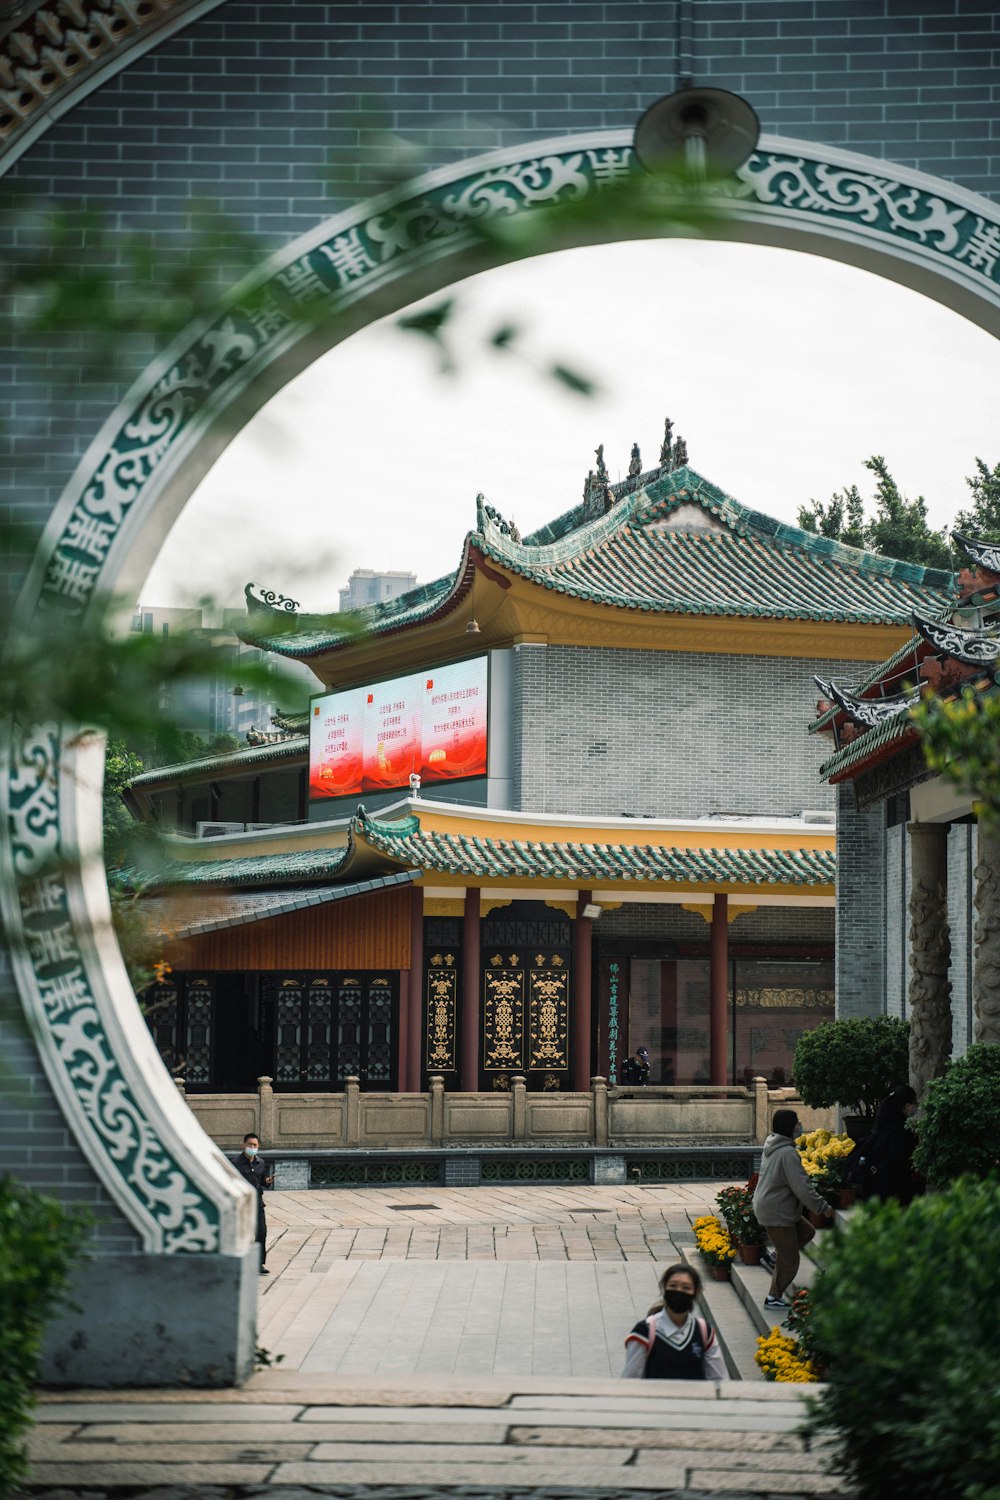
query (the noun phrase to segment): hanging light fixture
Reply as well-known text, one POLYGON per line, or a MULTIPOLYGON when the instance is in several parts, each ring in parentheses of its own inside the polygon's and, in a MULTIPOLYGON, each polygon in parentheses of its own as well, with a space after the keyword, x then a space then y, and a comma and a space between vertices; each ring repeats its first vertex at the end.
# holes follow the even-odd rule
POLYGON ((725 90, 686 85, 650 104, 637 123, 634 135, 634 149, 637 160, 647 172, 654 174, 681 169, 697 181, 734 172, 753 153, 760 135, 760 122, 751 105, 740 96, 725 90))

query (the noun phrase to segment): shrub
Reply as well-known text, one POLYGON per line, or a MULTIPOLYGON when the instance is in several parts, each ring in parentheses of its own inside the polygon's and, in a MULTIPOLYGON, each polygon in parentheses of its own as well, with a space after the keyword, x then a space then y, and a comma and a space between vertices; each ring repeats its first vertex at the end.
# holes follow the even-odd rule
POLYGON ((810 1295, 810 1342, 826 1361, 826 1385, 811 1410, 807 1429, 834 1441, 837 1468, 863 1497, 896 1500, 933 1496, 935 1500, 995 1500, 1000 1462, 1000 1405, 996 1359, 1000 1332, 1000 1180, 961 1179, 942 1192, 915 1200, 906 1210, 894 1201, 869 1203, 855 1211, 849 1229, 827 1237, 819 1256, 823 1269, 810 1295))
POLYGON ((0 1427, 0 1494, 7 1494, 27 1471, 22 1441, 29 1428, 45 1321, 54 1309, 68 1283, 70 1271, 88 1229, 89 1221, 84 1214, 68 1210, 7 1177, 0 1179, 0 1427))
POLYGON ((913 1159, 914 1166, 933 1185, 943 1185, 966 1173, 982 1178, 1000 1167, 1000 1046, 978 1042, 963 1057, 951 1063, 943 1076, 931 1081, 924 1096, 916 1125, 918 1142, 913 1159))
POLYGON ((837 1105, 853 1113, 872 1118, 879 1103, 895 1088, 908 1081, 908 1023, 898 1018, 880 1016, 827 1021, 800 1036, 795 1049, 793 1069, 794 1082, 805 1104, 812 1108, 827 1108, 837 1105))

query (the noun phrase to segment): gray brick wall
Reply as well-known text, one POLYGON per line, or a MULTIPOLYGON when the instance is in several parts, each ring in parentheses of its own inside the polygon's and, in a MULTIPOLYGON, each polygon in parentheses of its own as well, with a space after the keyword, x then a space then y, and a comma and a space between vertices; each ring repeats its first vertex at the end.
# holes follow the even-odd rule
POLYGON ((976 828, 970 824, 961 824, 950 827, 948 839, 948 914, 951 943, 950 975, 952 986, 951 1004, 953 1021, 952 1056, 960 1056, 974 1040, 972 983, 973 979, 975 910, 973 905, 974 885, 973 876, 976 860, 976 828))
POLYGON ((819 780, 818 768, 830 752, 829 740, 805 733, 816 699, 812 673, 851 681, 863 670, 854 662, 554 646, 529 646, 517 650, 514 695, 516 805, 523 811, 690 818, 727 815, 798 816, 804 810, 833 810, 833 792, 819 780))
POLYGON ((882 829, 885 852, 884 896, 885 914, 885 1009, 887 1014, 900 1017, 908 1016, 909 953, 908 944, 910 879, 909 848, 905 824, 882 829))
POLYGON ((836 930, 836 1016, 845 1017, 882 1014, 887 961, 884 874, 885 866, 884 811, 881 806, 862 812, 855 810, 853 792, 849 786, 839 788, 837 808, 838 842, 836 930))

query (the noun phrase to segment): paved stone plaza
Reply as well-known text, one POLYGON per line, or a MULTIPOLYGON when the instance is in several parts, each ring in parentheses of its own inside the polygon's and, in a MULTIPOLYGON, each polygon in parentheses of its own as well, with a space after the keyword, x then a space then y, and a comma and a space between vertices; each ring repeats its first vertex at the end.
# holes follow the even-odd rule
POLYGON ((239 1391, 45 1392, 31 1446, 35 1492, 158 1499, 245 1500, 262 1493, 280 1500, 302 1500, 304 1493, 385 1500, 438 1496, 558 1496, 565 1500, 619 1494, 680 1497, 846 1495, 817 1450, 807 1456, 795 1431, 803 1414, 798 1389, 751 1382, 643 1384, 618 1382, 624 1334, 654 1297, 657 1271, 693 1242, 689 1218, 713 1209, 718 1183, 663 1187, 429 1188, 342 1190, 269 1194, 269 1276, 260 1279, 259 1343, 275 1361, 239 1391))
POLYGON ((268 1194, 270 1278, 263 1278, 257 1341, 288 1368, 308 1373, 616 1377, 623 1363, 623 1337, 656 1295, 656 1273, 692 1241, 689 1215, 714 1210, 714 1184, 679 1187, 550 1187, 361 1189, 268 1194))

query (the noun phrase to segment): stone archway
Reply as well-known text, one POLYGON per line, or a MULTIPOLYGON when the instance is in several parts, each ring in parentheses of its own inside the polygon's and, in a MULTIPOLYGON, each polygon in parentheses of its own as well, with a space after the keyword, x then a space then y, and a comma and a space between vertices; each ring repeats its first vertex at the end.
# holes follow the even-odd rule
MULTIPOLYGON (((330 345, 372 320, 484 267, 483 251, 470 226, 482 216, 528 212, 595 193, 634 169, 629 136, 613 131, 505 151, 430 174, 403 196, 365 204, 323 225, 272 259, 249 299, 237 300, 208 326, 195 327, 150 368, 104 425, 55 510, 27 582, 19 618, 57 607, 70 622, 108 594, 135 588, 185 501, 232 434, 232 412, 243 420, 330 345), (343 314, 333 334, 295 316, 295 306, 315 307, 335 298, 343 314)), ((16 979, 51 1086, 73 1132, 148 1258, 189 1256, 246 1265, 252 1230, 247 1194, 188 1114, 153 1049, 108 929, 106 887, 96 847, 98 776, 55 724, 30 726, 19 741, 1 787, 10 834, 6 849, 5 917, 24 940, 13 948, 16 979)), ((943 181, 810 144, 765 138, 726 198, 718 237, 807 252, 846 262, 917 289, 994 333, 1000 333, 1000 209, 943 181)), ((218 1339, 240 1349, 222 1379, 240 1378, 252 1352, 253 1300, 243 1273, 231 1283, 218 1339)), ((613 220, 588 237, 618 239, 613 220)), ((173 1293, 196 1300, 190 1275, 173 1293)), ((161 1360, 155 1367, 159 1381, 177 1378, 161 1360)), ((517 257, 495 249, 494 262, 517 257)))

